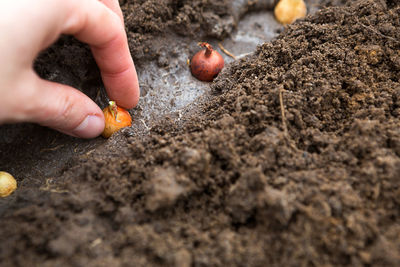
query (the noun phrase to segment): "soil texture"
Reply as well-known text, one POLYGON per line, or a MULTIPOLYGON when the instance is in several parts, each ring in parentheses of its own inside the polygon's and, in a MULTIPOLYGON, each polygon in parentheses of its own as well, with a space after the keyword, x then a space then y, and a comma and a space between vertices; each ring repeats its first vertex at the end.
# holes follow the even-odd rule
MULTIPOLYGON (((210 92, 178 114, 171 114, 156 122, 151 127, 138 123, 105 140, 101 138, 87 141, 74 139, 35 125, 2 126, 0 167, 14 172, 20 187, 10 198, 0 200, 0 266, 338 266, 400 266, 400 4, 393 0, 358 0, 354 1, 320 1, 318 12, 285 28, 274 41, 260 45, 254 53, 230 63, 210 86, 210 92)), ((125 17, 130 46, 138 68, 150 60, 159 60, 162 50, 158 44, 167 34, 222 39, 229 36, 242 16, 259 5, 271 9, 274 1, 252 1, 238 9, 234 5, 241 1, 173 0, 120 1, 125 17)), ((64 37, 39 57, 35 67, 42 77, 70 84, 84 91, 101 105, 106 102, 98 72, 87 48, 69 37, 64 37)), ((146 109, 131 112, 139 117, 146 109)))

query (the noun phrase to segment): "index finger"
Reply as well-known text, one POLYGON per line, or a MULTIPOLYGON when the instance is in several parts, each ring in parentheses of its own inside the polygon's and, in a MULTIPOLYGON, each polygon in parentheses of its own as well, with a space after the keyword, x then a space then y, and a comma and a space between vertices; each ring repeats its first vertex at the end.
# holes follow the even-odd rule
POLYGON ((109 97, 114 100, 121 106, 127 108, 131 108, 137 105, 139 98, 139 87, 137 75, 133 61, 131 57, 124 27, 120 17, 100 2, 96 0, 88 0, 84 1, 69 1, 73 5, 69 12, 68 18, 64 25, 63 33, 71 34, 81 41, 89 44, 95 59, 100 69, 103 81, 109 97))
POLYGON ((101 2, 105 5, 120 17, 121 21, 124 22, 123 15, 120 7, 119 2, 118 0, 100 0, 100 2, 101 2))

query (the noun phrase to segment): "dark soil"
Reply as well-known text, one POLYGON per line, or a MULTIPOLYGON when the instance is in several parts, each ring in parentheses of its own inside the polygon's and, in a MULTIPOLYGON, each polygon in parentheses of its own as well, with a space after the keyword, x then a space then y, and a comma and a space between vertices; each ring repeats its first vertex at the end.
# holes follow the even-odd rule
MULTIPOLYGON (((327 8, 285 29, 275 41, 260 46, 254 54, 230 64, 211 86, 211 91, 177 121, 173 114, 147 131, 137 125, 119 133, 108 140, 98 139, 87 141, 70 138, 38 126, 29 125, 3 126, 0 161, 2 170, 9 170, 18 178, 19 188, 10 198, 0 200, 0 266, 345 266, 400 266, 400 6, 397 1, 362 0, 358 1, 321 1, 327 8)), ((231 10, 230 1, 213 1, 143 0, 139 1, 121 1, 126 18, 130 47, 139 66, 149 60, 158 58, 159 51, 146 51, 147 43, 170 32, 187 36, 210 33, 210 24, 222 25, 220 31, 212 32, 214 39, 229 36, 241 14, 231 10)), ((95 89, 101 86, 96 67, 85 47, 69 38, 63 37, 36 62, 36 68, 43 77, 68 83, 83 90, 100 104, 106 99, 95 89)))

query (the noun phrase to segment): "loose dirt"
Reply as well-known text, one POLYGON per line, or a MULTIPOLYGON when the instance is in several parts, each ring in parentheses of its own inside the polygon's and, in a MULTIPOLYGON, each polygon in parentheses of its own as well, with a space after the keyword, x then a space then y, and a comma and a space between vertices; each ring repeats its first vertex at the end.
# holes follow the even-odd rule
MULTIPOLYGON (((230 63, 210 86, 210 90, 184 109, 159 118, 148 125, 139 119, 146 110, 133 110, 135 125, 120 132, 109 139, 77 140, 34 125, 1 126, 1 168, 15 174, 20 188, 9 198, 0 200, 0 261, 2 266, 317 266, 400 266, 400 6, 396 1, 362 0, 357 1, 321 1, 318 12, 284 29, 274 41, 259 46, 254 53, 230 63)), ((235 9, 230 1, 162 1, 122 1, 131 50, 138 67, 150 60, 159 60, 163 50, 152 51, 151 41, 157 45, 168 32, 188 38, 199 35, 208 38, 224 39, 233 34, 236 22, 258 2, 235 9)), ((70 84, 84 91, 101 105, 106 101, 96 67, 86 47, 64 36, 39 58, 35 66, 42 77, 70 84)), ((268 9, 272 1, 259 1, 268 9)), ((162 55, 160 65, 169 58, 162 55)))

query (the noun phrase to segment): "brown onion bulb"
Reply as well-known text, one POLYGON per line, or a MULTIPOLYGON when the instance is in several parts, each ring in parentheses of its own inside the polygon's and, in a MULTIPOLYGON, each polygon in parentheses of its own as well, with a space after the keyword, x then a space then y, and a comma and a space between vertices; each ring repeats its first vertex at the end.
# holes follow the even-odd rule
POLYGON ((205 42, 199 44, 199 45, 206 48, 196 53, 193 57, 190 63, 191 74, 201 81, 206 81, 210 82, 217 76, 224 66, 224 59, 217 51, 213 50, 212 46, 205 42))
POLYGON ((131 126, 132 124, 132 119, 128 111, 118 106, 117 105, 115 101, 110 101, 108 107, 104 108, 103 113, 104 113, 105 121, 105 127, 102 134, 103 137, 108 138, 114 133, 118 131, 118 130, 122 128, 131 126))
POLYGON ((290 24, 294 22, 298 19, 303 18, 306 16, 307 12, 307 8, 305 2, 302 0, 280 0, 278 4, 275 6, 274 13, 277 20, 282 24, 287 25, 285 24, 290 24))
POLYGON ((0 171, 0 197, 6 197, 8 196, 16 190, 17 186, 17 182, 14 177, 10 174, 6 172, 2 171, 0 171))

